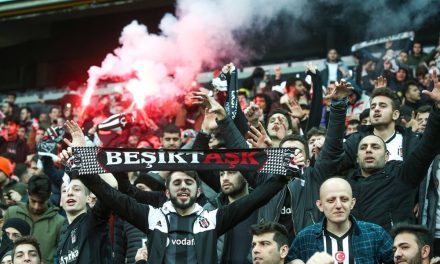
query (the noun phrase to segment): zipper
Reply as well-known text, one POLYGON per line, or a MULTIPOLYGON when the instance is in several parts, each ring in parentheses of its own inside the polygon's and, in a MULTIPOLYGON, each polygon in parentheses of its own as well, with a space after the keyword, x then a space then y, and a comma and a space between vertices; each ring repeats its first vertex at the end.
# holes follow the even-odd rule
POLYGON ((317 224, 316 223, 314 219, 313 215, 311 211, 308 211, 309 214, 312 222, 313 224, 317 224))
POLYGON ((394 225, 394 224, 391 212, 389 212, 389 216, 391 225, 392 228, 394 225))

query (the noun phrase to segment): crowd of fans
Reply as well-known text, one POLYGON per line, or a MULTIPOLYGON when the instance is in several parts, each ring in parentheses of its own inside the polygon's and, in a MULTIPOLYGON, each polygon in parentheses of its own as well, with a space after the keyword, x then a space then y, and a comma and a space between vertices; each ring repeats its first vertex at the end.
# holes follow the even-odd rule
MULTIPOLYGON (((84 109, 75 101, 60 105, 48 105, 43 102, 20 107, 15 104, 16 96, 11 92, 2 104, 0 115, 1 124, 0 151, 1 230, 0 263, 299 263, 399 263, 404 260, 410 263, 428 263, 433 256, 440 256, 440 138, 440 89, 437 73, 440 69, 440 43, 428 54, 424 52, 422 44, 414 41, 410 50, 393 50, 393 42, 387 42, 379 58, 365 51, 353 54, 356 65, 348 69, 340 59, 336 49, 329 50, 323 66, 306 65, 304 75, 292 77, 284 74, 277 67, 274 77, 258 66, 251 76, 241 82, 237 94, 238 110, 234 118, 225 110, 230 84, 215 73, 212 84, 179 98, 178 111, 163 111, 150 105, 140 110, 133 110, 131 101, 119 93, 97 98, 96 103, 84 109), (300 168, 287 176, 235 171, 184 172, 178 171, 132 172, 66 179, 63 162, 71 156, 67 146, 90 146, 123 148, 206 149, 292 148, 291 162, 300 168)), ((227 77, 235 69, 231 63, 221 69, 227 77)))

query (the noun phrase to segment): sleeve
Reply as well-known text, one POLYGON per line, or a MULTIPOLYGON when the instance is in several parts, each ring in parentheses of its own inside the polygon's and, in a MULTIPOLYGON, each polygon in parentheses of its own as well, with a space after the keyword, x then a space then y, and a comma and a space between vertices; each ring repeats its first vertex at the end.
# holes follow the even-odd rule
MULTIPOLYGON (((200 176, 200 179, 216 192, 220 192, 221 191, 220 182, 218 171, 204 171, 202 172, 198 171, 198 175, 200 176)), ((199 132, 197 135, 192 149, 208 149, 209 147, 209 142, 210 138, 209 135, 203 132, 199 132)))
POLYGON ((249 147, 246 142, 246 141, 234 123, 230 118, 231 117, 226 117, 225 119, 217 121, 218 127, 219 127, 220 135, 225 141, 226 148, 231 149, 248 149, 249 147))
POLYGON ((57 188, 61 188, 62 182, 62 178, 64 174, 64 171, 56 168, 53 161, 51 157, 45 156, 41 156, 41 160, 43 165, 43 170, 44 174, 48 176, 51 181, 57 188))
POLYGON ((381 235, 379 235, 378 238, 379 240, 378 247, 380 259, 380 263, 389 264, 393 264, 394 262, 393 245, 393 241, 390 235, 386 230, 381 227, 379 227, 381 231, 377 233, 381 235))
POLYGON ((134 198, 129 197, 129 196, 118 191, 110 186, 105 182, 97 175, 87 175, 81 177, 80 180, 97 196, 98 200, 105 206, 112 209, 118 216, 130 223, 136 227, 141 230, 148 230, 148 215, 150 211, 150 207, 146 205, 138 203, 134 198))
POLYGON ((154 207, 160 207, 165 198, 164 199, 165 193, 158 191, 153 191, 147 192, 140 190, 131 184, 128 179, 128 175, 122 172, 120 173, 113 173, 118 183, 118 189, 123 193, 129 196, 134 198, 137 202, 146 204, 150 205, 154 207))
POLYGON ((346 111, 347 105, 345 101, 335 101, 343 103, 341 105, 335 106, 332 104, 330 112, 330 117, 325 139, 322 149, 315 163, 314 168, 318 173, 318 175, 324 176, 326 177, 321 177, 321 182, 337 173, 337 169, 343 154, 343 143, 345 128, 345 121, 346 111))
POLYGON ((312 79, 313 89, 313 96, 311 104, 309 118, 308 118, 306 126, 303 130, 305 134, 313 127, 319 127, 320 125, 321 120, 322 116, 322 102, 323 98, 322 87, 322 82, 319 71, 317 71, 315 75, 309 71, 306 74, 311 75, 312 79))
MULTIPOLYGON (((226 117, 225 119, 217 121, 219 128, 221 138, 223 138, 225 142, 226 148, 231 149, 250 149, 245 139, 238 128, 230 118, 226 117)), ((256 182, 257 180, 258 174, 253 172, 245 172, 241 172, 244 177, 252 187, 256 186, 256 182)), ((219 183, 219 178, 217 182, 219 183)))
POLYGON ((308 260, 306 259, 302 259, 301 252, 303 252, 303 246, 302 237, 299 233, 298 235, 294 240, 292 243, 287 256, 286 259, 287 263, 296 259, 300 259, 305 262, 308 260))
POLYGON ((437 108, 437 106, 433 106, 433 110, 430 113, 425 131, 420 142, 411 154, 407 158, 399 169, 399 174, 403 181, 411 185, 415 188, 417 188, 423 180, 427 173, 419 173, 422 172, 426 172, 429 167, 431 163, 439 152, 440 146, 440 140, 437 138, 440 133, 440 109, 437 108))
POLYGON ((126 253, 127 247, 127 242, 122 221, 121 218, 117 217, 114 228, 114 241, 113 245, 114 253, 113 264, 125 264, 126 253))
POLYGON ((226 206, 219 208, 216 216, 217 220, 216 231, 219 237, 237 224, 245 219, 254 211, 264 205, 277 193, 283 188, 288 181, 287 177, 280 175, 276 175, 268 179, 264 183, 249 194, 226 206))

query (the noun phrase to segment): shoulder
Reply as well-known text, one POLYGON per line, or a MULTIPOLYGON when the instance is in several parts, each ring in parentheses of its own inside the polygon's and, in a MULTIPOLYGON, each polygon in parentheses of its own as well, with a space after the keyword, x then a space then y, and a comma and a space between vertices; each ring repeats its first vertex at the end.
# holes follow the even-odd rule
POLYGON ((356 222, 361 231, 362 234, 365 235, 372 236, 372 235, 381 237, 382 238, 387 238, 390 236, 389 235, 385 229, 381 226, 373 223, 361 221, 358 221, 356 222), (383 235, 387 234, 386 235, 386 236, 383 235))
POLYGON ((9 207, 8 208, 6 211, 6 213, 10 216, 19 212, 27 212, 27 208, 26 204, 22 202, 18 202, 17 204, 9 207))
POLYGON ((308 226, 303 229, 298 233, 297 238, 302 238, 310 236, 316 236, 317 233, 321 232, 322 226, 321 224, 316 224, 308 226))

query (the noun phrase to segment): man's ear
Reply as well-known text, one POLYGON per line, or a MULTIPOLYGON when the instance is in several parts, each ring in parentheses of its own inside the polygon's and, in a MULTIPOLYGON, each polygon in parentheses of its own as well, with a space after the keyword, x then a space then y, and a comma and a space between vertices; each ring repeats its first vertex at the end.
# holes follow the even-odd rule
POLYGON ((284 259, 287 257, 289 250, 289 246, 287 245, 283 245, 282 247, 281 245, 280 252, 280 256, 283 260, 284 259))
POLYGON ((322 204, 320 200, 316 200, 316 205, 321 212, 323 212, 322 204))
POLYGON ((394 110, 392 116, 392 118, 395 122, 400 116, 400 111, 398 110, 394 110))
POLYGON ((165 193, 168 199, 170 199, 170 193, 168 189, 167 188, 165 193))
POLYGON ((421 252, 422 256, 423 260, 424 259, 428 258, 429 260, 430 250, 430 246, 428 245, 424 245, 422 248, 421 252))
POLYGON ((201 194, 202 193, 201 188, 197 188, 197 192, 196 197, 198 198, 201 194))

